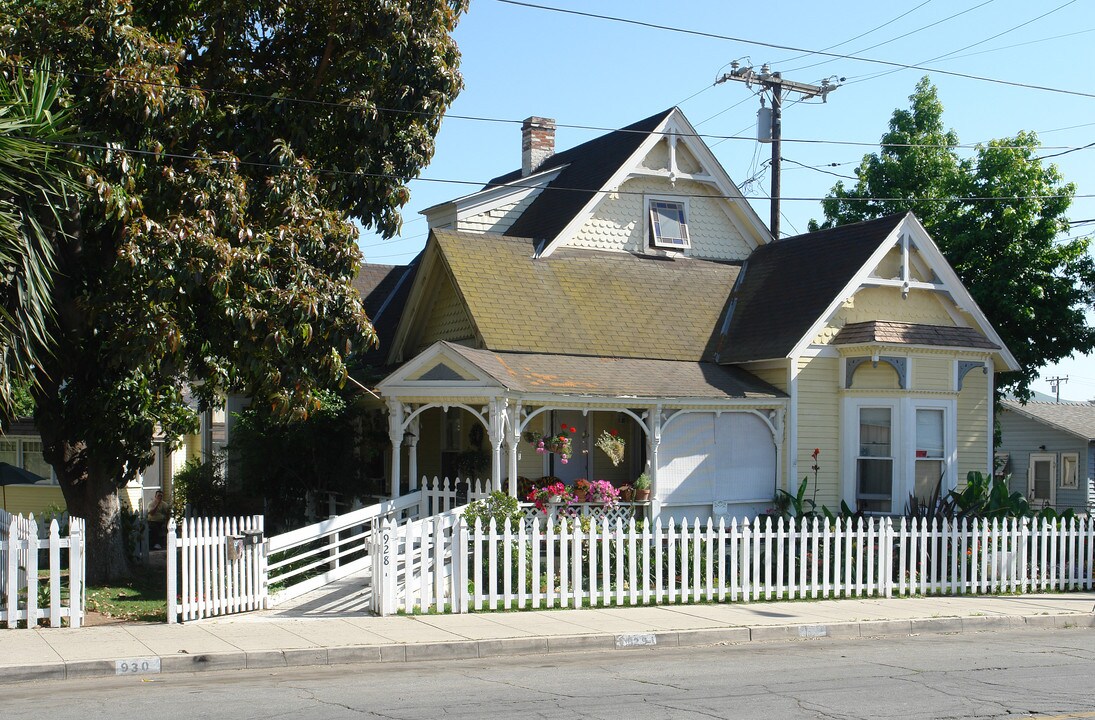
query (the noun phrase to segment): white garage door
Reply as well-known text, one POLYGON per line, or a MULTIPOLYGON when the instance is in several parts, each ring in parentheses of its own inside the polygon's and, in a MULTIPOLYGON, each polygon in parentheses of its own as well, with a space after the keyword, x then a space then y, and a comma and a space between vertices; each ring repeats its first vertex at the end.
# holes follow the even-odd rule
POLYGON ((658 496, 664 505, 699 505, 722 501, 731 503, 730 512, 736 514, 734 504, 743 505, 770 502, 774 495, 776 484, 776 453, 774 440, 766 423, 753 413, 687 413, 670 420, 663 432, 659 449, 658 496))

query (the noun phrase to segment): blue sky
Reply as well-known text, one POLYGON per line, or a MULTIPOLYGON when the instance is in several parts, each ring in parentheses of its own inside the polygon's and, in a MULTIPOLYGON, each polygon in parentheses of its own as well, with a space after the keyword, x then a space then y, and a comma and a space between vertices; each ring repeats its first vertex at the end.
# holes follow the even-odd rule
MULTIPOLYGON (((472 191, 489 178, 520 167, 520 120, 533 114, 554 118, 560 124, 594 128, 558 127, 556 145, 561 150, 678 104, 707 141, 732 178, 744 187, 761 218, 767 223, 770 147, 753 141, 759 100, 741 83, 712 84, 732 60, 743 58, 758 68, 766 63, 789 79, 812 83, 833 75, 847 79, 823 104, 815 101, 784 105, 783 232, 805 232, 808 219, 821 217, 820 200, 839 178, 827 173, 850 175, 864 154, 875 151, 894 108, 906 107, 916 81, 926 73, 937 86, 945 109, 944 120, 968 146, 1028 129, 1038 132, 1048 155, 1095 141, 1095 99, 911 69, 894 71, 886 66, 746 43, 741 40, 853 55, 1095 95, 1095 5, 1086 0, 908 0, 894 3, 798 0, 757 4, 688 0, 683 2, 530 0, 540 4, 736 38, 727 40, 517 6, 494 0, 474 0, 454 35, 461 49, 465 88, 442 125, 433 161, 412 184, 401 236, 387 241, 366 233, 360 242, 367 261, 398 265, 410 261, 426 242, 426 224, 419 210, 472 191)), ((1067 180, 1076 183, 1078 196, 1068 216, 1076 221, 1095 220, 1095 150, 1071 151, 1054 159, 1067 180)), ((1043 377, 1069 375, 1062 399, 1095 399, 1095 358, 1081 357, 1044 370, 1043 377)), ((1092 232, 1095 223, 1075 226, 1072 235, 1092 232)), ((1049 393, 1049 384, 1041 379, 1034 389, 1049 393)))

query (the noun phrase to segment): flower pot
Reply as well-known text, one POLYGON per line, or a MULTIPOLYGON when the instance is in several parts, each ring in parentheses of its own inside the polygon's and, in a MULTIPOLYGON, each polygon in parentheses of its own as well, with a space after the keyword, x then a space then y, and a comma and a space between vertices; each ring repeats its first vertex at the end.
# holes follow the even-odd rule
POLYGON ((634 489, 629 487, 621 487, 620 490, 620 500, 624 502, 629 502, 633 501, 634 497, 634 489))
POLYGON ((650 497, 650 489, 634 489, 634 500, 637 502, 644 502, 649 501, 650 497))
POLYGON ((588 502, 587 501, 588 494, 586 490, 576 490, 576 498, 577 502, 582 503, 588 502))

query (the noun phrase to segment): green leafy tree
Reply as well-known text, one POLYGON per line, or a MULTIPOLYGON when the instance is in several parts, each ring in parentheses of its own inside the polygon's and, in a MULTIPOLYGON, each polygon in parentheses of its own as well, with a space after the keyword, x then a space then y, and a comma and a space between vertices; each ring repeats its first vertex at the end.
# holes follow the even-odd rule
POLYGON ((61 84, 50 76, 48 63, 39 63, 30 71, 15 67, 0 75, 0 414, 7 419, 26 416, 34 410, 28 388, 34 377, 34 369, 44 364, 50 348, 50 325, 53 318, 52 283, 55 266, 54 241, 77 188, 66 152, 53 143, 70 139, 69 113, 62 105, 61 84))
POLYGON ((910 97, 910 109, 895 111, 879 152, 865 156, 857 171, 858 181, 850 188, 838 181, 824 202, 825 228, 911 210, 917 215, 1020 364, 1021 371, 1005 377, 1001 385, 1022 397, 1029 397, 1029 387, 1041 367, 1095 348, 1095 330, 1087 325, 1084 311, 1091 306, 1095 289, 1095 265, 1090 254, 1090 238, 1061 238, 1070 227, 1066 217, 1076 186, 1065 182, 1055 165, 1045 165, 1038 156, 1039 143, 1035 133, 1023 132, 978 146, 972 158, 960 158, 955 148, 959 138, 953 130, 943 130, 943 108, 934 86, 924 77, 910 97))
POLYGON ((275 3, 252 0, 40 0, 0 0, 0 62, 10 71, 45 56, 67 80, 70 96, 87 100, 73 107, 72 121, 83 139, 75 152, 89 195, 54 248, 58 271, 54 289, 56 353, 36 371, 36 421, 71 512, 88 518, 89 582, 127 572, 119 536, 117 489, 151 463, 154 431, 175 437, 198 426, 187 392, 205 409, 229 392, 247 393, 286 418, 304 418, 319 406, 315 390, 344 382, 348 354, 376 340, 351 281, 360 260, 354 221, 390 236, 398 230, 407 182, 429 161, 442 115, 461 88, 458 51, 451 35, 467 0, 287 0, 275 3))

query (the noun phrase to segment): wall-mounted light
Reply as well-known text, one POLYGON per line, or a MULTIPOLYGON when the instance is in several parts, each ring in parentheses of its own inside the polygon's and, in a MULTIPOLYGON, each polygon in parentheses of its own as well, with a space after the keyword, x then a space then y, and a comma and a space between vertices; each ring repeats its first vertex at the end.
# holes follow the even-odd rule
POLYGON ((1044 444, 1039 446, 1039 450, 1044 451, 1046 451, 1046 444, 1045 446, 1044 444))

